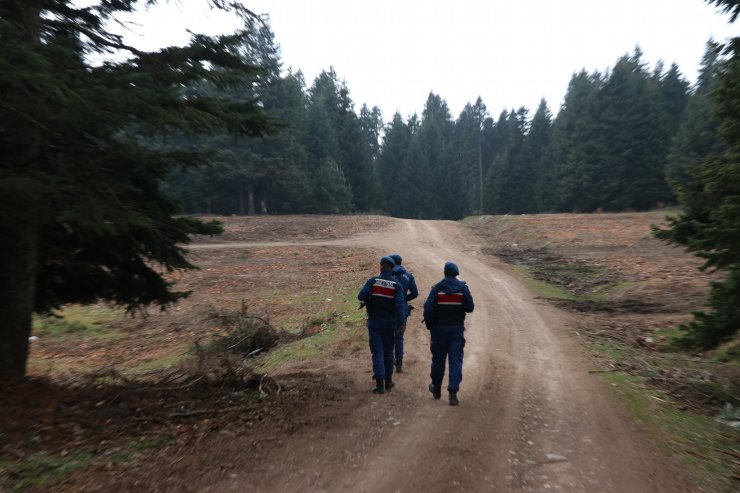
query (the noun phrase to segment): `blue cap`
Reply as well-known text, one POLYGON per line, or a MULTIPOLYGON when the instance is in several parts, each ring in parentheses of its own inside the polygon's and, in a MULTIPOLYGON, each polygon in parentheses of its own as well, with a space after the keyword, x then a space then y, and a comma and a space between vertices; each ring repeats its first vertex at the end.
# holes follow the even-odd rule
POLYGON ((458 267, 455 263, 448 261, 444 264, 444 270, 445 274, 449 274, 455 276, 459 275, 460 272, 458 267))
POLYGON ((383 264, 385 263, 386 264, 390 265, 391 267, 395 267, 396 264, 395 263, 392 257, 388 256, 385 256, 380 259, 380 263, 383 264))
POLYGON ((394 261, 397 266, 400 266, 402 263, 402 258, 400 254, 396 253, 393 253, 389 255, 394 261))

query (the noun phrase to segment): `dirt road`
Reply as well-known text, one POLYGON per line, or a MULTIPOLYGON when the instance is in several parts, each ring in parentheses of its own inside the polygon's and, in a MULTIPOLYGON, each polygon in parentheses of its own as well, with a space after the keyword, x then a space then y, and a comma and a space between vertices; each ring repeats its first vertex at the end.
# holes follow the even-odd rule
MULTIPOLYGON (((648 441, 600 376, 588 373, 593 368, 571 340, 563 314, 535 298, 493 258, 482 255, 474 237, 454 222, 399 220, 391 233, 320 242, 329 245, 363 245, 385 252, 399 251, 418 280, 422 303, 432 283, 439 279, 444 260, 456 261, 475 298, 476 309, 466 322, 466 351, 459 407, 449 407, 445 398, 435 402, 427 391, 429 366, 428 334, 420 323, 417 310, 410 321, 406 346, 405 373, 396 376, 397 388, 387 395, 371 395, 370 357, 363 354, 340 369, 315 369, 317 375, 340 379, 331 371, 344 371, 353 383, 333 410, 316 410, 292 435, 278 437, 256 455, 243 454, 243 464, 225 479, 198 486, 201 491, 466 491, 666 492, 702 491, 687 484, 664 453, 648 441)), ((240 452, 237 447, 234 465, 238 465, 240 452)), ((249 242, 234 247, 249 248, 249 242)))

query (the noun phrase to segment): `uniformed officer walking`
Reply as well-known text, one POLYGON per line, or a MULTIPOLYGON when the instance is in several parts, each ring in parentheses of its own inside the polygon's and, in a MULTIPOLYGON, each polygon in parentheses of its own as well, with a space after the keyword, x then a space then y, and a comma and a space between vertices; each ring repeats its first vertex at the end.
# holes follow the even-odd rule
POLYGON ((404 296, 404 321, 396 330, 394 351, 395 361, 395 369, 397 373, 402 373, 403 369, 404 345, 404 336, 407 324, 407 320, 410 315, 410 308, 408 303, 418 297, 418 290, 415 279, 412 273, 406 270, 402 263, 402 259, 401 255, 397 253, 389 255, 394 261, 396 265, 392 271, 394 278, 401 283, 404 296))
POLYGON ((464 321, 466 313, 474 311, 474 304, 472 296, 466 283, 457 279, 459 272, 458 266, 452 262, 445 262, 444 267, 444 279, 432 287, 424 306, 424 321, 431 334, 431 348, 432 358, 429 390, 435 399, 441 399, 441 389, 444 376, 446 359, 449 359, 449 373, 448 388, 450 405, 459 405, 457 395, 462 377, 462 370, 465 341, 464 334, 464 321))
POLYGON ((373 392, 381 394, 395 386, 392 380, 393 368, 393 353, 395 333, 396 329, 404 320, 404 296, 401 284, 392 276, 392 270, 395 266, 394 260, 387 256, 383 256, 380 261, 381 270, 379 275, 368 279, 358 295, 358 299, 366 305, 368 316, 367 322, 370 348, 372 356, 373 377, 376 383, 373 392))

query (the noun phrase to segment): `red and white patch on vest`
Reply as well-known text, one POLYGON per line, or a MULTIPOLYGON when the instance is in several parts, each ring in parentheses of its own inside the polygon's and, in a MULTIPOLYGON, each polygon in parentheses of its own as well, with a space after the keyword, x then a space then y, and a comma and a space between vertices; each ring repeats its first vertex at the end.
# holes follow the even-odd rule
POLYGON ((378 296, 391 299, 395 298, 395 291, 396 281, 390 281, 378 278, 376 278, 372 287, 371 294, 373 296, 378 296))
POLYGON ((463 305, 463 292, 455 293, 449 293, 439 292, 437 296, 437 304, 444 305, 463 305))

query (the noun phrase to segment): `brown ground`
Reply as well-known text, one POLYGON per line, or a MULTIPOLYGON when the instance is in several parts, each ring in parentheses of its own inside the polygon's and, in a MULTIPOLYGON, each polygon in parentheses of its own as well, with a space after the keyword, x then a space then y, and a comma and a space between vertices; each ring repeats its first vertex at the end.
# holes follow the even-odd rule
MULTIPOLYGON (((259 405, 245 406, 238 394, 257 386, 248 379, 223 380, 220 392, 196 382, 181 391, 159 382, 160 403, 146 402, 144 388, 118 399, 114 387, 104 385, 100 401, 85 386, 79 394, 70 385, 38 383, 35 394, 5 393, 0 406, 25 409, 1 421, 5 456, 22 458, 39 451, 86 445, 94 454, 113 456, 126 440, 166 438, 154 447, 120 462, 99 460, 50 488, 54 491, 491 491, 645 492, 707 491, 688 480, 670 457, 646 438, 601 377, 587 373, 593 364, 583 356, 568 333, 577 320, 539 299, 521 285, 505 265, 481 252, 489 246, 455 222, 396 220, 378 217, 330 218, 278 218, 228 219, 227 228, 237 229, 225 244, 209 243, 193 249, 193 261, 203 269, 180 278, 180 285, 195 292, 192 298, 168 314, 155 314, 145 320, 125 321, 124 337, 108 345, 100 341, 75 353, 95 363, 128 358, 154 359, 163 345, 188 347, 196 340, 224 332, 224 314, 239 313, 243 300, 248 310, 296 333, 314 323, 305 316, 338 311, 338 300, 348 290, 357 291, 363 279, 374 272, 378 254, 398 250, 416 276, 423 297, 439 276, 443 261, 456 260, 478 306, 468 321, 464 379, 457 409, 428 395, 428 334, 414 313, 407 334, 406 373, 397 376, 397 389, 387 395, 370 394, 369 354, 348 336, 317 358, 301 358, 269 370, 282 392, 265 392, 259 405), (264 236, 272 221, 280 233, 264 236), (52 393, 61 394, 50 403, 45 397, 52 393), (190 408, 166 408, 183 402, 190 408), (209 413, 184 415, 206 409, 209 413), (199 393, 210 396, 198 402, 199 393)), ((39 340, 34 343, 34 371, 58 383, 63 378, 43 362, 64 360, 72 350, 68 342, 39 340)), ((646 252, 641 236, 615 248, 593 248, 591 262, 610 262, 646 252)), ((535 221, 531 231, 553 245, 574 245, 583 235, 557 226, 543 233, 535 221)), ((675 299, 695 304, 702 283, 694 285, 688 263, 675 299)), ((625 268, 619 276, 642 275, 649 282, 654 273, 625 268)), ((669 275, 671 261, 659 256, 657 271, 669 275)), ((495 234, 511 244, 519 243, 504 230, 495 234)), ((625 298, 643 298, 646 293, 630 292, 625 298)), ((348 327, 361 331, 345 312, 348 327)), ((600 242, 598 232, 589 241, 600 242)))
POLYGON ((552 299, 548 300, 578 313, 577 329, 581 336, 589 340, 610 340, 617 344, 616 349, 637 348, 641 351, 623 351, 618 366, 640 376, 646 377, 663 390, 697 412, 714 416, 728 401, 737 406, 740 401, 740 376, 736 365, 718 365, 706 355, 702 358, 655 352, 669 348, 671 332, 664 329, 691 321, 691 312, 704 309, 709 282, 719 276, 700 272, 701 260, 686 253, 683 249, 666 245, 652 237, 651 225, 665 227, 665 216, 676 211, 641 213, 601 214, 566 214, 519 216, 486 216, 468 219, 468 224, 486 242, 488 250, 514 265, 526 266, 533 277, 557 286, 576 299, 552 299))

